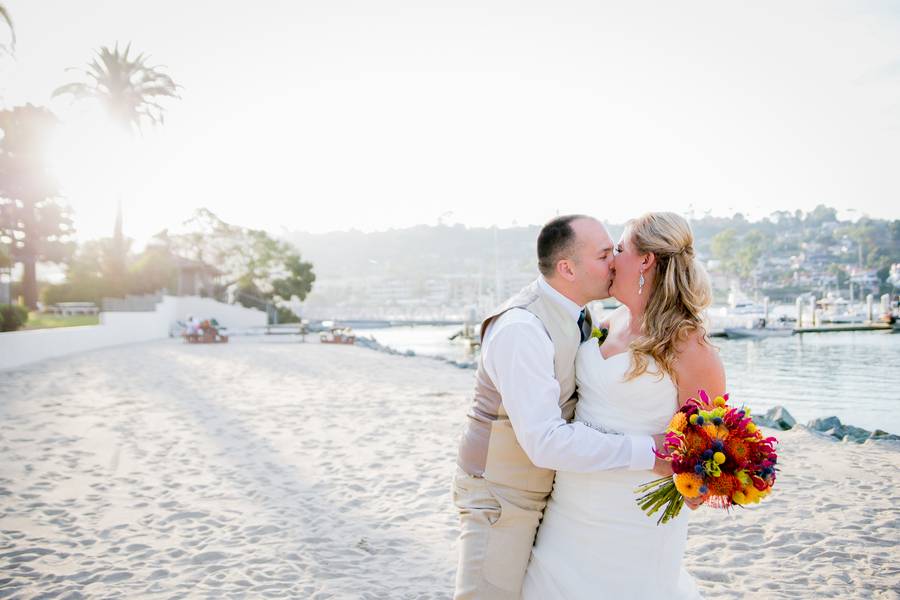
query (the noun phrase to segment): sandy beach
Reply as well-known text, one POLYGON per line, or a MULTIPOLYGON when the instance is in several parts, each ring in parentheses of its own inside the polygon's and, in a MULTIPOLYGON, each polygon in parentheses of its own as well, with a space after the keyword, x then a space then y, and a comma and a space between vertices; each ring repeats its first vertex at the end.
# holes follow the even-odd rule
MULTIPOLYGON (((187 345, 171 340, 108 349, 50 360, 0 375, 0 597, 31 598, 243 597, 300 598, 451 598, 456 557, 456 517, 449 492, 457 438, 468 404, 474 372, 424 358, 385 355, 368 349, 238 338, 225 345, 187 345)), ((703 508, 692 516, 687 563, 707 598, 900 598, 900 446, 891 442, 840 443, 800 428, 779 433, 781 474, 773 496, 760 505, 728 514, 703 508)))

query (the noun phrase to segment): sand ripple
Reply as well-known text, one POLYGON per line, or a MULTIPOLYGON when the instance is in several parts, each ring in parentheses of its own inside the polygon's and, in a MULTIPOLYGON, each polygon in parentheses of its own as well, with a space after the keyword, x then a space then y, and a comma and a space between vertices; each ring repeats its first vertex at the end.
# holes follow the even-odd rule
POLYGON ((456 431, 462 422, 471 375, 435 362, 386 356, 363 349, 243 342, 216 347, 188 346, 168 341, 95 352, 0 374, 0 597, 134 597, 145 596, 331 598, 450 598, 454 566, 455 516, 448 501, 456 431))
MULTIPOLYGON (((111 349, 49 361, 0 376, 0 598, 131 598, 148 596, 227 598, 450 598, 455 567, 456 515, 448 498, 456 444, 472 385, 472 373, 429 360, 386 355, 359 348, 239 340, 222 346, 191 346, 169 341, 111 349)), ((781 434, 783 467, 778 493, 764 505, 723 518, 702 511, 692 520, 688 562, 708 598, 843 597, 896 598, 900 583, 897 496, 899 451, 885 445, 844 445, 798 430, 781 434)))

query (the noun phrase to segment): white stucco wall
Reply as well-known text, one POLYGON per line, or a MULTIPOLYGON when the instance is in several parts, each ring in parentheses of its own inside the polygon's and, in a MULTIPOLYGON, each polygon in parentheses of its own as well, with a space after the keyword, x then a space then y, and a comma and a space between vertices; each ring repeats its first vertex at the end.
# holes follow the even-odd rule
POLYGON ((203 320, 214 318, 222 325, 234 329, 266 325, 267 317, 265 312, 236 305, 224 304, 208 298, 164 296, 154 312, 105 312, 100 314, 100 324, 95 326, 68 327, 0 333, 0 370, 20 367, 43 359, 101 348, 165 338, 169 336, 177 321, 185 321, 189 314, 203 320))
POLYGON ((195 296, 184 296, 178 297, 164 296, 162 301, 157 307, 157 312, 164 315, 167 323, 171 326, 178 321, 186 322, 188 316, 193 316, 201 320, 214 318, 222 325, 230 329, 241 329, 251 327, 265 326, 267 322, 267 316, 265 312, 260 310, 247 308, 240 305, 225 304, 209 298, 203 298, 195 296))

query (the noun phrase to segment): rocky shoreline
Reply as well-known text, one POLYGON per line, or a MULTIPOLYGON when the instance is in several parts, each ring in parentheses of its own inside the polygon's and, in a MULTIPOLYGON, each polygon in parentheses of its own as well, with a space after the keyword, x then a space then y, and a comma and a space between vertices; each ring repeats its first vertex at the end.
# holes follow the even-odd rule
POLYGON ((799 425, 785 407, 777 406, 769 410, 762 416, 754 415, 753 419, 758 425, 784 431, 796 428, 805 428, 813 432, 845 442, 863 443, 867 441, 900 441, 900 436, 878 429, 871 431, 855 426, 843 424, 838 417, 834 416, 813 419, 805 425, 799 425))
POLYGON ((415 352, 411 350, 401 351, 389 346, 380 343, 372 337, 356 337, 356 345, 360 346, 390 355, 425 358, 445 363, 461 369, 475 369, 477 365, 475 361, 458 361, 441 356, 427 355, 419 355, 415 352))

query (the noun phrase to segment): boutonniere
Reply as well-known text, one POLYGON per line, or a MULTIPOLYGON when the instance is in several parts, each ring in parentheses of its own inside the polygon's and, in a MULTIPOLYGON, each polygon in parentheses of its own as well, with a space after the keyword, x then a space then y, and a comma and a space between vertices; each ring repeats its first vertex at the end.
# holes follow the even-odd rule
POLYGON ((590 337, 598 339, 598 345, 602 345, 607 337, 608 333, 608 328, 601 328, 593 327, 590 337))

